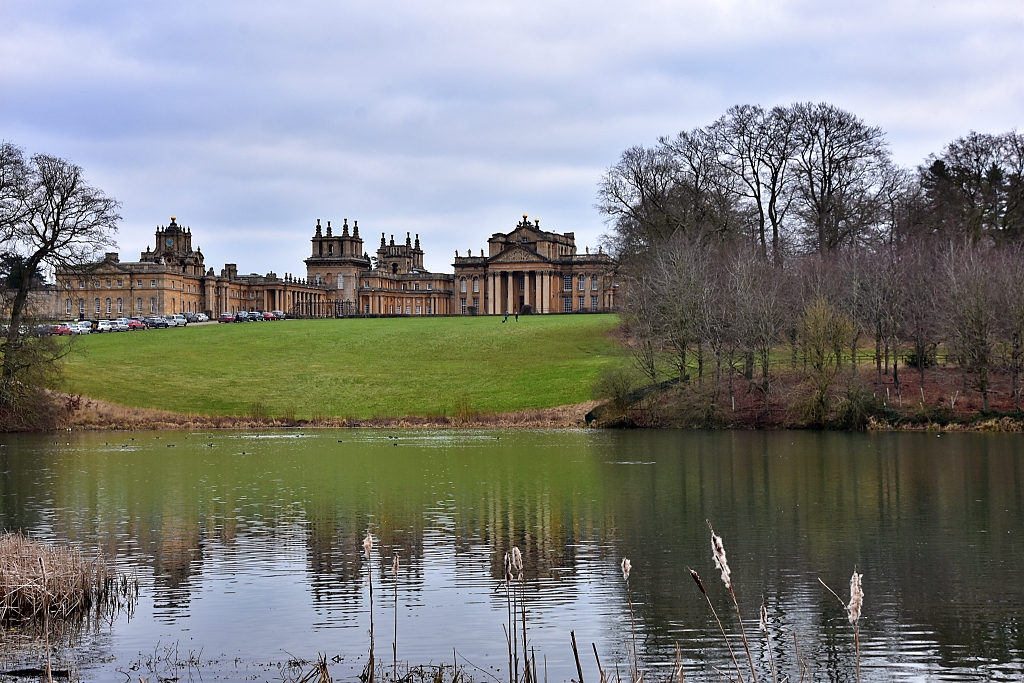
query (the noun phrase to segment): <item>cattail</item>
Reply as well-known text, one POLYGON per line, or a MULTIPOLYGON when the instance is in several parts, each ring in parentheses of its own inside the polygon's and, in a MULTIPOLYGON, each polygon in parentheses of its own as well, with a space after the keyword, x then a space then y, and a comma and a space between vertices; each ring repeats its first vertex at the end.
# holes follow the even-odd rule
POLYGON ((862 574, 858 574, 855 569, 850 581, 850 601, 847 609, 849 616, 849 620, 852 625, 856 626, 859 621, 864 595, 861 584, 862 574))
POLYGON ((631 561, 627 558, 623 558, 621 564, 621 568, 623 575, 624 580, 628 582, 631 568, 631 561))
POLYGON ((513 547, 512 550, 511 563, 516 575, 517 580, 522 580, 523 561, 521 552, 517 547, 513 547))
POLYGON ((707 598, 707 593, 701 579, 696 571, 691 568, 689 570, 692 578, 703 595, 707 598))
POLYGON ((760 618, 759 625, 761 630, 766 634, 768 633, 768 617, 766 607, 763 601, 760 610, 760 618))
POLYGON ((721 578, 727 589, 732 589, 731 580, 731 572, 727 560, 722 538, 715 534, 709 523, 709 527, 712 533, 712 547, 716 568, 720 569, 721 573, 721 578))
POLYGON ((397 553, 393 555, 392 571, 397 577, 399 570, 400 564, 400 560, 397 553))
POLYGON ((371 553, 373 546, 373 541, 369 531, 366 536, 363 540, 363 547, 365 556, 368 561, 371 557, 371 553))
POLYGON ((513 578, 513 566, 511 554, 507 551, 504 555, 505 581, 511 581, 513 578))

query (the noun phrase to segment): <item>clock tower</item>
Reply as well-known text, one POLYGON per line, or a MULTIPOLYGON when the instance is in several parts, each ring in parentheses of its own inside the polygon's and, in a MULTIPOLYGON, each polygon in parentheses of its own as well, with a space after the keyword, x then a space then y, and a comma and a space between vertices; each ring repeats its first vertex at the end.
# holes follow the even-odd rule
POLYGON ((176 221, 176 217, 171 215, 171 222, 166 226, 158 226, 156 230, 154 247, 152 251, 147 248, 146 252, 141 255, 140 261, 156 263, 174 267, 179 271, 186 274, 201 276, 205 274, 202 252, 193 249, 191 243, 191 232, 189 228, 182 228, 176 221))

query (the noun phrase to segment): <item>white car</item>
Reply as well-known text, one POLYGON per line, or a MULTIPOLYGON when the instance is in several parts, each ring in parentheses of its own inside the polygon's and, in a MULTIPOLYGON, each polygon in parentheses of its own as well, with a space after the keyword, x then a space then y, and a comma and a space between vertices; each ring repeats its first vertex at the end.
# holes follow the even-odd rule
POLYGON ((79 321, 68 323, 68 327, 70 327, 73 334, 88 334, 92 333, 92 329, 91 322, 86 320, 87 321, 79 321))
POLYGON ((124 332, 129 331, 129 320, 126 318, 119 318, 112 321, 113 331, 124 332))
POLYGON ((182 327, 186 327, 188 323, 187 319, 183 315, 177 314, 171 314, 165 316, 170 326, 182 327))
POLYGON ((97 323, 97 327, 95 331, 99 333, 116 331, 113 322, 114 321, 107 320, 99 320, 97 323))

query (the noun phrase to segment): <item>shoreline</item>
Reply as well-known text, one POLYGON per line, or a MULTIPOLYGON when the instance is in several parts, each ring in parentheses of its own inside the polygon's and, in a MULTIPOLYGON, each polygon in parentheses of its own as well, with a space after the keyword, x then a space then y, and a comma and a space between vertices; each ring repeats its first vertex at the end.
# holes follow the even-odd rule
POLYGON ((244 416, 209 416, 184 414, 156 409, 127 407, 100 399, 81 397, 78 405, 63 422, 61 429, 69 431, 118 431, 196 429, 339 428, 385 428, 408 429, 473 428, 497 428, 550 429, 587 428, 585 416, 602 402, 593 400, 583 403, 497 414, 472 413, 458 416, 416 416, 369 418, 323 418, 307 420, 298 420, 244 416))

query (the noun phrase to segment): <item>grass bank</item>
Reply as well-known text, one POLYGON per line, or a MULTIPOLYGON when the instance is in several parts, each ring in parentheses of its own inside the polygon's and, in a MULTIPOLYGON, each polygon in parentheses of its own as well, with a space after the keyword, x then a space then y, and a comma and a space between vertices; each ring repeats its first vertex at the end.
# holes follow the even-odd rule
POLYGON ((201 415, 312 420, 335 417, 359 419, 413 416, 464 416, 544 409, 587 401, 600 370, 624 362, 624 352, 608 334, 619 322, 613 315, 574 316, 526 316, 503 323, 496 317, 312 320, 201 326, 176 329, 85 336, 79 339, 65 367, 66 391, 126 406, 201 415))

